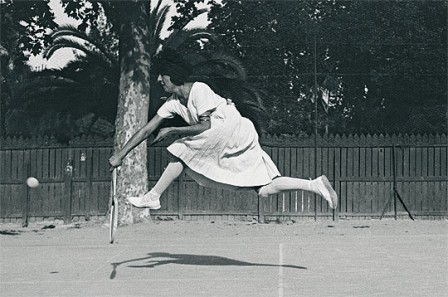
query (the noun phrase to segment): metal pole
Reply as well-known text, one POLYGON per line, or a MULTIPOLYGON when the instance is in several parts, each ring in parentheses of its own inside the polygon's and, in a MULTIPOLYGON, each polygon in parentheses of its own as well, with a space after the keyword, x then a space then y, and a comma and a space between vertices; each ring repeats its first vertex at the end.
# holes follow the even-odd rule
MULTIPOLYGON (((315 113, 314 122, 314 177, 317 177, 317 147, 318 119, 317 88, 317 49, 316 32, 314 35, 314 89, 313 93, 314 101, 314 115, 315 113)), ((314 193, 315 199, 315 208, 314 219, 317 220, 317 206, 318 196, 314 193)))
POLYGON ((394 202, 393 200, 394 216, 395 220, 397 220, 397 194, 396 196, 397 191, 396 172, 395 150, 395 143, 392 148, 392 156, 393 180, 393 194, 394 202))
MULTIPOLYGON (((23 207, 22 218, 22 227, 28 227, 29 222, 30 202, 30 187, 25 184, 26 192, 25 199, 23 207)), ((31 175, 31 170, 30 161, 27 161, 26 167, 26 171, 27 177, 30 177, 31 175)))

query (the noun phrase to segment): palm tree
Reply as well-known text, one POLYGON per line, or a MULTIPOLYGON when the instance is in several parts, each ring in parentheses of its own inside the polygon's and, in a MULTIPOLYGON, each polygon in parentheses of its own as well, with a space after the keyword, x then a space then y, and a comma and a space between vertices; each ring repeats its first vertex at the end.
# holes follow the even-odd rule
POLYGON ((70 62, 62 69, 43 70, 28 76, 16 89, 13 100, 14 104, 7 116, 7 126, 9 134, 34 135, 50 134, 62 141, 66 141, 79 134, 91 133, 106 136, 111 136, 113 132, 113 125, 109 123, 109 128, 104 129, 106 122, 112 123, 116 113, 118 85, 118 60, 112 51, 113 47, 107 47, 102 43, 97 41, 93 36, 98 35, 99 31, 93 30, 89 35, 69 25, 58 27, 60 28, 52 34, 53 44, 44 50, 44 57, 49 58, 60 48, 72 48, 77 50, 76 60, 70 62), (25 125, 13 125, 21 122, 20 118, 29 123, 25 125), (103 123, 100 130, 95 130, 98 122, 103 123), (56 123, 51 121, 56 118, 56 123), (76 127, 71 129, 66 127, 76 127))

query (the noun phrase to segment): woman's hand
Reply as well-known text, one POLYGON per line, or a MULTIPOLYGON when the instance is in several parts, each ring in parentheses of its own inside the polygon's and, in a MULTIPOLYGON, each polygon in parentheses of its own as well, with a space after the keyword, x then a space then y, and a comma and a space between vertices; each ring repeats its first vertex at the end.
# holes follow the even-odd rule
POLYGON ((169 138, 175 135, 175 131, 174 128, 170 127, 166 127, 168 128, 164 128, 160 129, 159 133, 151 143, 152 144, 154 144, 160 142, 169 138))
POLYGON ((122 165, 122 158, 117 154, 109 158, 109 162, 111 166, 111 170, 113 170, 113 169, 122 165))

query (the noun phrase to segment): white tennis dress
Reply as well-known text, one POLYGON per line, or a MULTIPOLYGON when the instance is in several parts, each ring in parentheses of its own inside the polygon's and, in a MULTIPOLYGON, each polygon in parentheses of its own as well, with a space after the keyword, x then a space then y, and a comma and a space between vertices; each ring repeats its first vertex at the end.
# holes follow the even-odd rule
POLYGON ((194 82, 189 95, 187 106, 184 106, 174 94, 161 106, 157 113, 160 116, 167 119, 179 115, 190 125, 199 124, 199 116, 208 111, 213 111, 210 116, 211 128, 197 135, 184 137, 177 140, 167 148, 170 153, 183 161, 187 167, 187 174, 202 186, 238 190, 262 186, 270 183, 272 179, 280 175, 279 171, 267 153, 262 150, 258 140, 258 135, 252 122, 242 116, 231 102, 215 93, 207 84, 200 82, 194 82))

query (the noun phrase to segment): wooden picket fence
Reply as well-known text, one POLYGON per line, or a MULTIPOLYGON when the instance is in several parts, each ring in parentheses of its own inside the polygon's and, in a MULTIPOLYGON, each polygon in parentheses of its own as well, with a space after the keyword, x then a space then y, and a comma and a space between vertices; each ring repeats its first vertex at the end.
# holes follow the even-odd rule
MULTIPOLYGON (((342 218, 379 218, 384 211, 384 216, 408 217, 401 203, 394 203, 394 181, 398 192, 414 217, 444 219, 448 214, 448 139, 447 135, 352 135, 308 136, 268 136, 261 139, 262 145, 284 176, 311 178, 323 174, 327 175, 341 198, 337 211, 329 209, 326 202, 312 194, 303 191, 273 195, 266 199, 260 199, 254 191, 236 192, 203 188, 184 175, 177 179, 162 197, 162 209, 151 212, 153 216, 167 217, 174 216, 187 220, 256 219, 269 221, 276 220, 297 220, 307 218, 337 219, 342 218)), ((111 139, 100 140, 86 137, 74 140, 69 145, 63 146, 50 139, 2 139, 0 150, 0 222, 35 220, 59 218, 69 222, 75 219, 88 219, 92 217, 102 217, 107 214, 110 185, 110 178, 108 160, 113 151, 111 139), (25 181, 30 175, 39 179, 41 185, 34 189, 27 188, 25 181)), ((151 187, 157 181, 169 159, 165 145, 148 147, 149 181, 151 187)))

